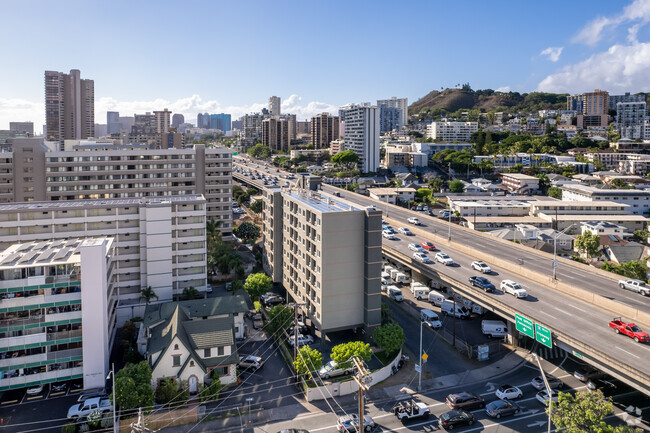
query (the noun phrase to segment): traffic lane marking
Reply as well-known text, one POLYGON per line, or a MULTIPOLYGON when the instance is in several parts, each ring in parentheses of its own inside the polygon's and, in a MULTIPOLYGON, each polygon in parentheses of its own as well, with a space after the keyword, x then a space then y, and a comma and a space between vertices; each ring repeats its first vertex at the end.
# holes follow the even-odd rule
POLYGON ((615 346, 617 349, 626 353, 639 359, 640 359, 640 357, 628 351, 623 349, 618 346, 615 346))

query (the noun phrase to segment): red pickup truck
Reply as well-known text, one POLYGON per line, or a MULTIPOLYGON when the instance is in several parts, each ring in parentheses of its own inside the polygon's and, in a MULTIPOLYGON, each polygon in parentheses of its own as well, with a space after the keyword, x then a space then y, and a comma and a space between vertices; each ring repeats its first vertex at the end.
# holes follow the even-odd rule
POLYGON ((642 330, 637 326, 633 323, 624 323, 620 317, 609 322, 609 326, 614 329, 617 334, 623 334, 628 336, 632 338, 637 342, 646 342, 650 341, 650 335, 642 330))

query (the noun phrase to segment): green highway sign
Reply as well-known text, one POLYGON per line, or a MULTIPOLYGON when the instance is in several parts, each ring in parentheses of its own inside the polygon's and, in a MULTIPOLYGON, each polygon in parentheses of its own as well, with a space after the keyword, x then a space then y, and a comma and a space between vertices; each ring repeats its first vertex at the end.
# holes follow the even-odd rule
POLYGON ((552 339, 550 330, 536 323, 535 326, 536 340, 540 343, 550 348, 554 347, 553 346, 552 339))
POLYGON ((515 314, 515 320, 516 328, 518 331, 531 338, 535 338, 533 323, 533 321, 518 314, 515 314))

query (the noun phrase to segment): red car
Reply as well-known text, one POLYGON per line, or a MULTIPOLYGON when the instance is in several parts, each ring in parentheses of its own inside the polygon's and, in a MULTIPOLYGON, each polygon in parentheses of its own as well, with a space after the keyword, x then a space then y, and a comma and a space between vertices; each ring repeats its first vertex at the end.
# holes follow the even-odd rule
POLYGON ((635 342, 642 342, 644 343, 650 341, 650 336, 633 323, 626 323, 622 321, 620 317, 609 322, 609 326, 614 329, 617 334, 622 334, 626 335, 635 340, 635 342))
POLYGON ((432 251, 436 249, 435 245, 430 242, 421 242, 420 245, 423 249, 430 251, 432 251))

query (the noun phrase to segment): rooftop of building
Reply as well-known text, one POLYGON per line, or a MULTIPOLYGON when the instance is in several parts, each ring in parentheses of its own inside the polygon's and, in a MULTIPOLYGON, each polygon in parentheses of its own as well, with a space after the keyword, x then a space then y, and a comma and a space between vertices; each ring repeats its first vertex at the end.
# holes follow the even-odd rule
POLYGON ((525 175, 527 174, 515 173, 502 173, 501 176, 504 177, 509 177, 514 179, 523 180, 532 180, 539 181, 539 179, 533 176, 525 175))
POLYGON ((340 212, 359 211, 365 210, 365 207, 356 204, 327 193, 323 193, 322 191, 312 191, 292 188, 290 189, 283 190, 285 195, 310 207, 319 212, 324 213, 340 212))
POLYGON ((35 242, 13 244, 0 253, 0 269, 9 269, 48 265, 49 266, 80 263, 80 252, 81 248, 88 246, 104 245, 109 250, 113 242, 113 237, 100 237, 96 238, 75 239, 35 242))
POLYGON ((618 196, 622 196, 643 195, 650 196, 650 191, 641 190, 635 189, 609 189, 599 188, 592 186, 583 185, 579 184, 566 184, 559 187, 563 190, 567 191, 580 193, 591 196, 598 195, 618 196))
POLYGON ((0 213, 6 212, 66 209, 101 208, 109 206, 112 207, 119 206, 121 207, 133 205, 152 205, 170 203, 205 203, 205 198, 201 195, 182 195, 180 196, 166 196, 156 197, 103 199, 99 200, 88 200, 54 201, 28 202, 0 204, 0 213))
POLYGON ((415 188, 401 187, 403 188, 373 188, 368 190, 370 194, 387 195, 396 195, 399 193, 413 193, 417 192, 415 188))
POLYGON ((458 200, 467 202, 472 201, 483 201, 487 200, 495 201, 505 201, 536 202, 542 200, 556 200, 549 197, 539 197, 518 195, 498 196, 491 196, 487 199, 485 195, 474 196, 470 195, 465 195, 451 196, 451 195, 447 197, 453 200, 459 199, 458 200))
POLYGON ((601 207, 601 208, 608 207, 622 208, 629 207, 629 205, 612 201, 575 201, 555 200, 557 199, 549 200, 543 200, 543 199, 530 203, 534 206, 561 207, 567 207, 571 208, 576 207, 576 208, 601 207))
POLYGON ((604 221, 590 221, 586 222, 583 222, 583 225, 593 229, 624 229, 626 228, 610 222, 604 221))
POLYGON ((514 200, 494 200, 490 198, 487 198, 482 200, 471 200, 467 201, 461 200, 454 200, 453 203, 454 206, 472 207, 490 207, 494 206, 503 207, 514 207, 525 208, 529 207, 530 203, 522 201, 514 200))

